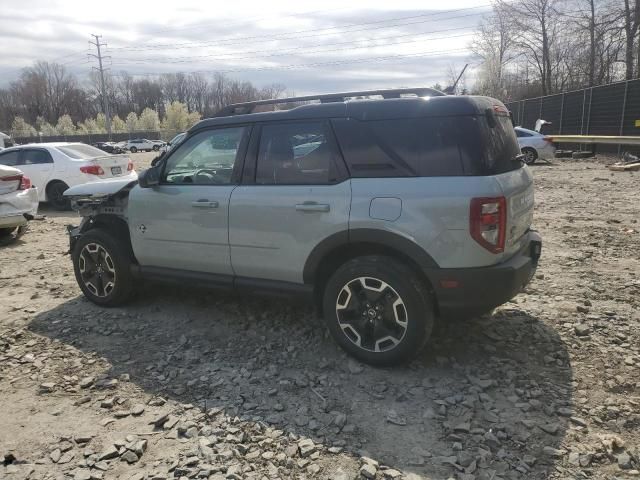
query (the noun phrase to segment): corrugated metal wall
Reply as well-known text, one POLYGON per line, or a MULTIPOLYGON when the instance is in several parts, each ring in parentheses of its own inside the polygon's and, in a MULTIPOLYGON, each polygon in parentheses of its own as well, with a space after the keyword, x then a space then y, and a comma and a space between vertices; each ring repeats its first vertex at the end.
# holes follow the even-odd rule
MULTIPOLYGON (((515 124, 534 130, 536 119, 542 119, 552 122, 552 125, 546 126, 543 132, 549 134, 616 135, 625 135, 640 136, 640 127, 635 126, 636 120, 640 120, 640 80, 629 80, 580 90, 508 103, 507 107, 511 110, 515 124)), ((620 151, 617 146, 598 146, 598 151, 620 151)), ((561 147, 571 147, 566 144, 561 147)))

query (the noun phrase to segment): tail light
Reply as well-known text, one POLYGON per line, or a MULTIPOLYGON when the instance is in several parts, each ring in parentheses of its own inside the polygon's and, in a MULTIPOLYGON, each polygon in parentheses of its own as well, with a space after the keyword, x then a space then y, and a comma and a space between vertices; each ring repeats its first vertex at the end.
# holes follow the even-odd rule
POLYGON ((470 233, 473 239, 490 252, 495 253, 500 253, 504 251, 506 232, 506 201, 505 197, 495 197, 491 198, 472 198, 470 206, 470 233))
POLYGON ((31 188, 32 184, 29 178, 25 176, 22 176, 22 177, 18 190, 26 190, 30 188, 31 188))
POLYGON ((553 138, 548 136, 544 136, 543 139, 544 141, 548 143, 553 144, 553 138))
POLYGON ((0 177, 0 181, 5 182, 11 182, 15 183, 15 190, 19 190, 21 189, 22 185, 23 178, 24 178, 22 174, 18 174, 20 175, 14 175, 2 177, 0 177))
POLYGON ((86 165, 88 166, 84 166, 80 167, 80 169, 83 173, 95 175, 103 175, 104 171, 101 166, 97 165, 86 165))
POLYGON ((127 167, 127 171, 130 172, 134 170, 134 166, 132 161, 130 160, 129 159, 127 167))

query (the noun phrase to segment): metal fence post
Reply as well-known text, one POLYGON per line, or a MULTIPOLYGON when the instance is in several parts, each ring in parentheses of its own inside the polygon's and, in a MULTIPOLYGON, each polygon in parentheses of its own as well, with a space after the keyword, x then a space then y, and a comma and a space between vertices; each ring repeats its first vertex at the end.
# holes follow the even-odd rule
MULTIPOLYGON (((624 121, 626 113, 626 110, 628 95, 629 80, 625 81, 625 86, 621 114, 619 132, 619 136, 622 136, 624 132, 624 121)), ((621 152, 622 145, 618 145, 618 156, 621 152)))
POLYGON ((543 108, 543 104, 544 100, 545 97, 540 97, 540 101, 539 114, 538 118, 541 119, 542 119, 543 108))
POLYGON ((587 124, 586 135, 589 135, 590 125, 591 115, 592 105, 593 91, 593 87, 591 87, 590 90, 590 95, 588 109, 587 120, 587 124))
POLYGON ((584 133, 583 128, 584 130, 584 118, 586 102, 586 89, 584 89, 583 92, 583 102, 582 109, 581 122, 580 135, 583 135, 584 133))
POLYGON ((559 123, 559 132, 560 136, 562 134, 563 120, 564 113, 565 97, 565 93, 562 93, 561 98, 560 120, 559 123))

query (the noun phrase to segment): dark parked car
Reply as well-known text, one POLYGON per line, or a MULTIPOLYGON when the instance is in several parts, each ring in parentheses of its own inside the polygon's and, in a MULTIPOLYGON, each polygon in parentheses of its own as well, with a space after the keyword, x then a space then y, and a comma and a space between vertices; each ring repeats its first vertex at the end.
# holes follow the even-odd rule
POLYGON ((97 148, 106 152, 109 153, 115 154, 124 153, 124 150, 117 144, 113 142, 96 142, 92 144, 92 145, 97 148))

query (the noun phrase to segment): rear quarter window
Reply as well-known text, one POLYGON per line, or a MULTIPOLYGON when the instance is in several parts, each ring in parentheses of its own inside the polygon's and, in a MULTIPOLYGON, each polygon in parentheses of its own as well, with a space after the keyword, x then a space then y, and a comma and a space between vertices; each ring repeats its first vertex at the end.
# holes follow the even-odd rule
POLYGON ((457 176, 465 174, 458 146, 455 117, 424 117, 420 118, 391 119, 368 121, 361 121, 353 119, 337 119, 332 122, 344 156, 352 177, 374 177, 457 176))

